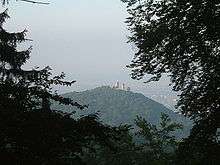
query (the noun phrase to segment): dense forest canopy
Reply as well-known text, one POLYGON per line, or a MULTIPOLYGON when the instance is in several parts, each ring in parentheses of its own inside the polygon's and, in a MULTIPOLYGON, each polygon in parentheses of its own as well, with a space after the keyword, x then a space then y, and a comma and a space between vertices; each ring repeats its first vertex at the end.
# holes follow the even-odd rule
MULTIPOLYGON (((217 0, 199 0, 197 1, 191 0, 122 0, 127 6, 127 10, 130 16, 126 20, 131 33, 129 40, 137 49, 133 61, 128 67, 132 69, 132 77, 135 79, 142 79, 147 73, 153 76, 147 81, 158 81, 163 74, 169 74, 173 86, 173 90, 180 92, 180 97, 177 105, 185 115, 191 117, 195 122, 195 126, 191 134, 190 138, 198 148, 202 143, 195 144, 199 141, 203 141, 203 151, 208 154, 202 158, 205 160, 213 156, 213 160, 217 159, 214 155, 219 154, 219 145, 216 140, 217 128, 220 128, 220 27, 220 2, 217 0), (216 146, 218 146, 218 152, 215 152, 216 146)), ((193 150, 194 154, 199 151, 193 150)))

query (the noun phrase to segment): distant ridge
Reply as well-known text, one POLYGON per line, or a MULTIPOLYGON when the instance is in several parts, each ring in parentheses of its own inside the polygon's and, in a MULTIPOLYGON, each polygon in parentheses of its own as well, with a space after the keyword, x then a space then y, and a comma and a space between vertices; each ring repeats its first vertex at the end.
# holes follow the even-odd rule
MULTIPOLYGON (((100 118, 103 122, 111 125, 130 124, 134 124, 134 120, 137 116, 141 116, 147 119, 150 123, 158 124, 160 119, 160 115, 162 112, 168 114, 172 120, 182 123, 188 128, 191 124, 191 122, 183 117, 182 115, 178 114, 171 110, 167 108, 163 105, 147 97, 142 94, 118 89, 114 89, 108 86, 97 87, 97 88, 80 92, 72 92, 64 94, 62 96, 70 98, 78 102, 81 104, 85 104, 89 106, 85 111, 81 111, 77 110, 76 116, 88 114, 99 113, 100 118)), ((74 109, 72 107, 55 104, 54 103, 53 107, 66 112, 70 112, 74 109)), ((187 130, 183 132, 187 132, 187 130)))

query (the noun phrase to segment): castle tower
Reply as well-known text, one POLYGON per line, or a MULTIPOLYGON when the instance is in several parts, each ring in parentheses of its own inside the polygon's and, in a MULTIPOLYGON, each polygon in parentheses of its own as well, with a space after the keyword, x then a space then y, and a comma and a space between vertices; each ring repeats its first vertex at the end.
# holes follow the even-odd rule
POLYGON ((122 90, 126 90, 125 84, 123 82, 122 86, 122 90))
POLYGON ((119 81, 117 81, 113 88, 118 89, 119 89, 120 85, 119 81))

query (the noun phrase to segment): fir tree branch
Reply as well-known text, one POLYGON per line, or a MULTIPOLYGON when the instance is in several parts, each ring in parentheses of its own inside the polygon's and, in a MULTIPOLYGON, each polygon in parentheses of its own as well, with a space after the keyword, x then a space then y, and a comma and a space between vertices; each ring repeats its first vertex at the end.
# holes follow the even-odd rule
POLYGON ((51 3, 45 2, 36 1, 28 0, 19 0, 21 1, 28 2, 28 3, 41 4, 47 5, 51 3))

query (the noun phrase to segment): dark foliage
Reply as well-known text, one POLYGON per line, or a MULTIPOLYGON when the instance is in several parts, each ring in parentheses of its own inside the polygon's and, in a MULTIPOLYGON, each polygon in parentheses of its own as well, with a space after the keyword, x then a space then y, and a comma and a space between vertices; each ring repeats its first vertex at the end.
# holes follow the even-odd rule
POLYGON ((138 125, 139 130, 136 134, 144 139, 143 140, 142 144, 138 147, 138 151, 136 151, 140 158, 135 160, 140 164, 161 164, 159 165, 168 164, 174 164, 175 155, 175 151, 176 151, 178 142, 174 135, 174 132, 179 129, 181 129, 184 127, 180 124, 175 122, 172 122, 168 115, 163 113, 161 115, 160 125, 158 126, 155 125, 150 123, 142 117, 137 117, 136 122, 135 120, 137 127, 138 125))
MULTIPOLYGON (((158 81, 163 74, 169 74, 173 85, 173 90, 180 91, 180 98, 177 105, 185 115, 191 117, 195 122, 195 126, 190 137, 185 143, 192 142, 200 140, 204 142, 202 146, 205 151, 209 144, 215 143, 215 147, 209 147, 213 152, 208 151, 204 153, 205 160, 212 159, 211 153, 216 158, 219 154, 216 149, 219 145, 216 140, 216 134, 217 128, 220 128, 220 51, 220 4, 219 0, 159 0, 121 0, 127 4, 127 8, 130 16, 127 20, 129 28, 132 34, 129 41, 135 45, 137 49, 135 56, 129 67, 133 69, 132 76, 135 79, 141 79, 146 74, 151 74, 152 76, 148 81, 158 81)), ((195 156, 200 149, 201 152, 201 147, 194 152, 195 156)))
POLYGON ((51 109, 50 104, 50 99, 66 105, 74 106, 81 110, 87 107, 82 105, 69 99, 52 92, 51 85, 61 85, 68 86, 72 85, 75 81, 69 82, 63 80, 65 76, 63 73, 61 75, 52 77, 51 70, 48 66, 43 69, 35 68, 31 70, 26 70, 22 69, 22 65, 28 60, 31 49, 23 51, 17 51, 19 44, 25 41, 26 30, 18 33, 12 33, 8 32, 3 28, 3 24, 8 16, 7 11, 0 14, 0 122, 0 161, 11 165, 23 164, 34 164, 38 165, 43 164, 83 164, 82 159, 83 149, 91 150, 90 143, 94 141, 101 146, 104 146, 114 151, 117 147, 113 142, 120 139, 122 129, 110 127, 103 124, 98 121, 97 115, 90 115, 77 119, 71 118, 74 111, 70 113, 66 113, 51 109))
POLYGON ((34 164, 38 165, 43 164, 83 164, 81 159, 82 149, 90 147, 89 142, 94 141, 101 146, 105 146, 111 150, 115 149, 109 139, 116 140, 114 135, 117 131, 98 122, 95 116, 90 116, 84 117, 78 120, 75 120, 68 116, 53 112, 48 112, 37 110, 24 113, 25 112, 11 111, 1 111, 0 115, 1 119, 0 134, 1 145, 0 156, 0 161, 11 164, 34 164))
POLYGON ((178 140, 175 138, 174 133, 177 129, 181 129, 182 125, 171 121, 167 114, 162 114, 159 126, 149 123, 145 118, 141 117, 137 117, 135 121, 137 128, 138 126, 138 131, 136 131, 136 135, 143 140, 141 142, 137 143, 132 142, 132 137, 129 132, 125 132, 121 139, 121 143, 118 144, 118 148, 117 152, 113 152, 105 147, 97 147, 99 151, 94 154, 89 154, 85 155, 85 159, 88 164, 93 165, 146 165, 144 164, 151 165, 168 165, 175 164, 174 160, 176 156, 175 152, 177 148, 178 140))

